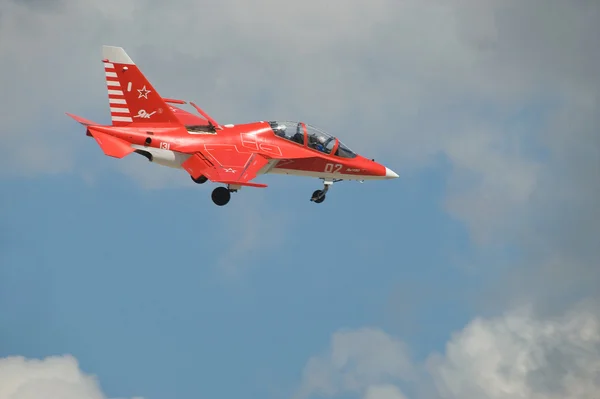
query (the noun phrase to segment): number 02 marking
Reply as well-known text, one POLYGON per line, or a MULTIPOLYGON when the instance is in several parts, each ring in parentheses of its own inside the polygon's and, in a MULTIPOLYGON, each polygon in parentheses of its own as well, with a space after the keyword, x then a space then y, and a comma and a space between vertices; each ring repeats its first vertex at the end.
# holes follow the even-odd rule
POLYGON ((325 173, 339 173, 341 170, 343 166, 342 164, 337 164, 327 163, 325 166, 325 170, 324 168, 325 173))

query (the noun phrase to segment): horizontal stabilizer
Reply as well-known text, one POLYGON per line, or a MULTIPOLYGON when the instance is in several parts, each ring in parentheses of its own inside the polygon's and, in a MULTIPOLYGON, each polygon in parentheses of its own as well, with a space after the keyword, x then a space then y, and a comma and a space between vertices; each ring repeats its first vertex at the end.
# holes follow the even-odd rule
POLYGON ((94 138, 97 142, 105 155, 117 158, 122 158, 135 151, 134 150, 129 143, 123 140, 105 133, 98 132, 93 129, 89 129, 90 133, 94 138))
POLYGON ((96 123, 91 121, 75 115, 73 114, 67 113, 65 114, 72 118, 79 123, 85 126, 96 125, 98 124, 96 123))

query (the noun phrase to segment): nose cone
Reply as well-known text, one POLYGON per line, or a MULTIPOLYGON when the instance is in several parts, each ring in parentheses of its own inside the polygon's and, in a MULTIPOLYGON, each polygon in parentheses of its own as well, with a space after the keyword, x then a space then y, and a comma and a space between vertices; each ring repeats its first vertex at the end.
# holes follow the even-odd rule
POLYGON ((386 170, 386 174, 385 175, 386 179, 394 179, 399 177, 399 175, 390 169, 386 167, 385 170, 386 170))

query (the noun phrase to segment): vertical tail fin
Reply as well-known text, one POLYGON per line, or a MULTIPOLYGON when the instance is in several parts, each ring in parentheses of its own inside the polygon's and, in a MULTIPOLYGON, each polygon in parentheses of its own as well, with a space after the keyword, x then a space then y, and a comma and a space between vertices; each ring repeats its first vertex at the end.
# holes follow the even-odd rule
POLYGON ((112 122, 113 126, 124 126, 134 123, 138 124, 151 123, 180 123, 169 107, 132 60, 122 47, 103 46, 103 56, 112 122))

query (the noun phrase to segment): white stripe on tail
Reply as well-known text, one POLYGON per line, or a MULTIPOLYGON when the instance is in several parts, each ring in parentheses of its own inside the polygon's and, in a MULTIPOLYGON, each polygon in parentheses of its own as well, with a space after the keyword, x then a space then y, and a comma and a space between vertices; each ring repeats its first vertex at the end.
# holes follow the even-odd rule
POLYGON ((126 106, 127 103, 113 63, 108 62, 104 62, 105 73, 109 99, 111 117, 113 125, 120 125, 132 123, 133 119, 130 110, 126 106), (117 107, 113 105, 125 105, 122 107, 117 107))

